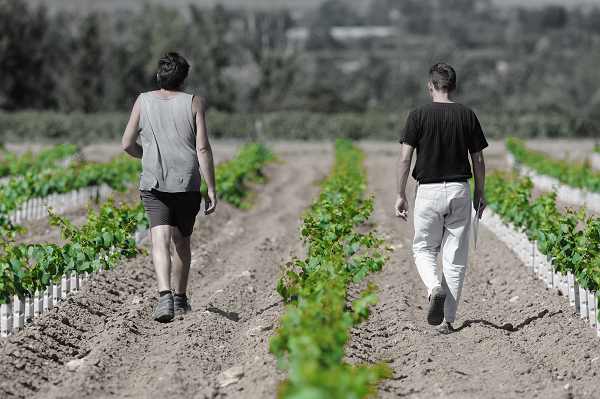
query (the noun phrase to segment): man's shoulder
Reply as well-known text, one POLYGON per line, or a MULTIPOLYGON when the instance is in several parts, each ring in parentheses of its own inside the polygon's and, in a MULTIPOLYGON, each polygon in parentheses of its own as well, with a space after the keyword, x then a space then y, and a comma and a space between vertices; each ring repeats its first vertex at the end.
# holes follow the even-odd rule
POLYGON ((409 116, 416 118, 426 118, 430 115, 435 115, 441 113, 447 114, 448 110, 452 114, 459 116, 467 116, 471 118, 474 116, 476 116, 474 111, 469 107, 459 103, 444 103, 432 102, 420 106, 411 110, 409 116))

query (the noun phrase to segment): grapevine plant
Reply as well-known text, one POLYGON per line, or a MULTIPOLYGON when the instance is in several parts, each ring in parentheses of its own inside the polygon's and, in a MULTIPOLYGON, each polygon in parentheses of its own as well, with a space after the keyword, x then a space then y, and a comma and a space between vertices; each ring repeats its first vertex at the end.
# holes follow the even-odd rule
POLYGON ((553 177, 557 179, 562 183, 574 187, 585 188, 593 192, 600 192, 600 173, 592 173, 588 159, 583 163, 574 163, 566 159, 560 161, 556 161, 544 155, 534 151, 526 150, 523 139, 509 138, 506 140, 507 150, 513 154, 516 164, 522 164, 537 171, 537 173, 553 177))
POLYGON ((365 235, 355 230, 373 212, 373 196, 366 200, 360 199, 366 187, 365 170, 361 163, 365 155, 348 140, 336 140, 335 145, 335 166, 330 176, 321 183, 322 188, 320 198, 314 202, 304 218, 301 228, 304 245, 308 245, 308 258, 303 261, 296 258, 286 264, 278 282, 277 290, 284 300, 289 302, 277 333, 270 343, 270 351, 277 356, 279 367, 283 370, 291 369, 289 379, 280 385, 280 398, 362 398, 376 393, 375 385, 380 379, 389 377, 392 373, 386 365, 380 364, 373 367, 360 366, 356 367, 342 363, 345 345, 349 338, 348 331, 370 315, 369 305, 377 303, 378 298, 371 293, 377 289, 372 283, 352 305, 352 310, 346 306, 347 285, 352 282, 357 283, 363 280, 367 274, 381 270, 388 257, 386 253, 380 254, 379 250, 392 251, 389 247, 384 247, 385 239, 374 230, 365 235))
POLYGON ((534 201, 530 202, 532 185, 530 178, 526 176, 520 179, 515 175, 508 176, 502 172, 497 172, 486 177, 485 197, 491 209, 496 213, 507 223, 512 222, 516 229, 522 229, 530 240, 537 241, 537 247, 542 254, 546 255, 554 270, 566 274, 571 271, 581 287, 596 293, 596 298, 600 297, 600 219, 594 215, 587 215, 585 209, 581 208, 577 212, 571 207, 567 207, 564 215, 556 209, 555 201, 557 196, 556 192, 546 193, 534 201), (580 224, 586 225, 583 229, 577 229, 580 224))

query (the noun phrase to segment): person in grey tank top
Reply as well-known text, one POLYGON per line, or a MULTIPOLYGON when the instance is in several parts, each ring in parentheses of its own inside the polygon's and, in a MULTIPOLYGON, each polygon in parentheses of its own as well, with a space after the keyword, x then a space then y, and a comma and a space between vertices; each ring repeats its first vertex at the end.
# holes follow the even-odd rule
POLYGON ((215 211, 217 203, 213 157, 206 130, 204 106, 200 98, 181 92, 190 67, 186 60, 178 53, 169 52, 158 63, 157 79, 160 90, 140 94, 135 103, 122 139, 122 147, 129 155, 142 160, 142 172, 140 176, 140 196, 148 216, 151 232, 153 261, 157 278, 159 296, 157 308, 152 318, 161 322, 166 322, 191 310, 186 294, 191 258, 190 239, 196 217, 200 209, 201 171, 207 186, 204 215, 209 215, 215 211), (171 261, 170 246, 172 238, 175 250, 171 261), (173 273, 174 295, 171 290, 171 269, 173 273), (139 135, 141 139, 141 145, 136 142, 139 135))

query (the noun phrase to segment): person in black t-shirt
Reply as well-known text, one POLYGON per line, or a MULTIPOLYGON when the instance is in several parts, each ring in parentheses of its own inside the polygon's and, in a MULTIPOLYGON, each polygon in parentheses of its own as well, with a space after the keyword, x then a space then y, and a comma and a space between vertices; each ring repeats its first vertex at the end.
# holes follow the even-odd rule
POLYGON ((487 205, 484 197, 485 165, 482 150, 488 146, 479 122, 474 112, 466 106, 452 102, 449 97, 456 92, 456 73, 449 64, 440 63, 433 66, 429 73, 429 91, 433 102, 411 111, 400 139, 402 146, 397 175, 398 192, 395 207, 396 216, 407 222, 409 207, 405 191, 413 153, 416 148, 417 158, 412 175, 417 182, 414 217, 415 234, 413 248, 415 262, 422 279, 427 288, 430 302, 427 317, 429 324, 439 326, 439 333, 450 333, 459 302, 467 264, 470 232, 471 206, 480 213, 476 216, 480 218, 487 205), (443 278, 440 284, 436 261, 443 244, 443 278), (475 184, 473 203, 468 181, 472 176, 468 156, 470 152, 473 165, 475 184))

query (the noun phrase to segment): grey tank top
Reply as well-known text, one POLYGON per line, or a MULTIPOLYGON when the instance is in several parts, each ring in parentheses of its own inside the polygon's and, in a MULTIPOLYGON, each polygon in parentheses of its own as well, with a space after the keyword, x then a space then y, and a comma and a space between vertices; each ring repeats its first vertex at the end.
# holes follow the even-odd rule
POLYGON ((150 92, 140 94, 141 104, 139 129, 143 151, 140 190, 148 190, 155 189, 162 192, 179 192, 200 191, 201 179, 196 149, 196 134, 192 111, 192 105, 193 95, 182 93, 170 99, 162 99, 155 96, 150 92))

